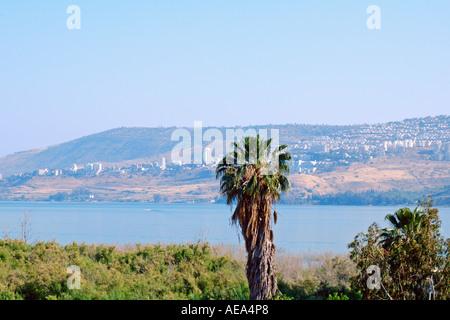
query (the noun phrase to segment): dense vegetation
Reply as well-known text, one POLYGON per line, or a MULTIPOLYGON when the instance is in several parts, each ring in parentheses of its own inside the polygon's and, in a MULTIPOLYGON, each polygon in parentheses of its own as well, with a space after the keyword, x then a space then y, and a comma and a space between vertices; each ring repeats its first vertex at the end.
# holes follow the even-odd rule
POLYGON ((372 205, 378 206, 403 205, 411 205, 417 203, 417 200, 425 198, 428 194, 432 195, 435 204, 441 206, 450 206, 450 186, 443 186, 445 187, 437 188, 432 190, 416 191, 392 190, 388 192, 383 192, 372 190, 361 192, 348 191, 334 194, 312 194, 305 197, 305 195, 293 192, 282 197, 281 203, 286 204, 328 205, 357 205, 361 206, 372 205))
POLYGON ((430 200, 420 202, 418 207, 413 210, 406 208, 399 209, 393 214, 386 215, 386 219, 392 226, 382 229, 375 223, 370 226, 367 233, 359 233, 349 246, 351 250, 350 257, 356 264, 359 272, 352 280, 353 289, 361 292, 364 299, 419 300, 432 300, 436 299, 443 300, 450 298, 450 239, 444 239, 440 233, 441 222, 438 216, 438 210, 432 207, 432 201, 430 200))
MULTIPOLYGON (((207 243, 201 243, 178 245, 138 245, 131 247, 77 244, 62 246, 54 242, 43 242, 28 244, 20 240, 7 239, 0 241, 0 299, 174 299, 248 299, 249 293, 245 272, 245 255, 233 253, 233 250, 219 246, 212 247, 207 243), (77 265, 81 271, 80 289, 69 290, 67 286, 68 273, 67 268, 71 265, 77 265)), ((345 293, 354 298, 349 290, 350 276, 354 271, 354 267, 348 258, 326 254, 304 256, 283 254, 279 258, 279 287, 284 296, 280 292, 277 297, 283 299, 327 299, 330 295, 340 297, 345 293)))
MULTIPOLYGON (((101 245, 73 244, 62 246, 55 242, 26 243, 26 229, 22 235, 23 240, 9 239, 0 240, 0 299, 161 299, 248 299, 250 294, 245 272, 246 250, 242 247, 219 245, 212 246, 205 242, 187 244, 110 246, 101 245), (81 272, 80 289, 69 289, 67 267, 77 265, 81 272)), ((278 289, 275 299, 323 299, 336 300, 359 299, 450 299, 450 239, 444 239, 440 233, 441 224, 437 211, 430 200, 420 202, 414 210, 402 208, 385 217, 391 226, 383 229, 373 223, 366 233, 359 233, 350 245, 350 256, 329 253, 303 254, 289 254, 281 251, 277 253, 275 268, 278 281, 278 289), (379 277, 373 277, 377 267, 379 277)))
POLYGON ((207 244, 138 246, 133 251, 122 251, 113 246, 96 246, 76 243, 62 247, 54 242, 41 242, 31 245, 19 240, 0 240, 0 299, 207 299, 243 299, 247 297, 247 285, 241 264, 227 256, 214 256, 207 244), (69 290, 66 284, 69 276, 66 269, 70 265, 77 265, 81 270, 81 289, 69 290))

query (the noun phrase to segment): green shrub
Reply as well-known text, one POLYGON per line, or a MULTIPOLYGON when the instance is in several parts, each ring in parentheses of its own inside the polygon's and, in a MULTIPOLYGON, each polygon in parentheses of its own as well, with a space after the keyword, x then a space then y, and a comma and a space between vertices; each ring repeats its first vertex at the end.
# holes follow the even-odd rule
MULTIPOLYGON (((135 245, 126 247, 80 244, 74 243, 62 246, 55 242, 39 242, 31 245, 17 239, 0 240, 0 300, 26 299, 53 300, 91 300, 194 299, 210 299, 245 300, 249 298, 249 292, 245 270, 245 254, 236 247, 232 248, 219 245, 212 247, 207 243, 135 245), (81 289, 68 290, 67 280, 70 275, 65 272, 70 265, 77 265, 81 271, 81 289)), ((318 254, 313 256, 291 255, 281 255, 276 258, 279 265, 277 271, 279 292, 274 300, 309 299, 326 299, 331 295, 337 294, 354 299, 361 298, 349 289, 349 279, 353 274, 354 266, 346 256, 318 254), (306 261, 309 266, 303 266, 306 261)))
POLYGON ((43 242, 28 244, 18 240, 0 240, 0 299, 84 299, 89 300, 98 299, 248 299, 248 289, 243 264, 228 256, 220 256, 214 255, 208 243, 201 243, 181 245, 158 245, 136 246, 135 250, 121 250, 117 247, 101 245, 98 246, 74 243, 63 247, 54 242, 43 242), (67 280, 70 275, 65 272, 70 265, 77 265, 81 270, 81 289, 68 290, 67 280))
POLYGON ((346 295, 341 293, 335 292, 334 293, 332 296, 330 293, 327 299, 328 300, 349 300, 349 297, 346 295))

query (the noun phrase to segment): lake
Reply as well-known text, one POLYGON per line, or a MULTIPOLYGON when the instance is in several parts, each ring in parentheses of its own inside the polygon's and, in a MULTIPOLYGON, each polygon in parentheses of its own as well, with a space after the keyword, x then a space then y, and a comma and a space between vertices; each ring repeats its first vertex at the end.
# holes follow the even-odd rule
MULTIPOLYGON (((76 242, 112 244, 149 243, 177 243, 194 242, 200 239, 208 241, 212 244, 244 244, 237 228, 230 225, 231 209, 224 204, 162 204, 130 203, 62 203, 40 202, 0 202, 0 234, 2 239, 7 232, 10 238, 20 238, 22 216, 26 209, 30 212, 31 227, 29 236, 30 242, 54 240, 62 244, 76 242)), ((399 207, 354 206, 311 206, 277 205, 278 223, 274 228, 274 241, 278 248, 292 253, 332 251, 338 253, 348 252, 347 246, 358 232, 365 232, 372 222, 377 222, 383 227, 388 226, 384 219, 386 214, 395 212, 399 207)), ((439 215, 442 221, 442 234, 446 237, 450 237, 450 208, 439 208, 439 215)))

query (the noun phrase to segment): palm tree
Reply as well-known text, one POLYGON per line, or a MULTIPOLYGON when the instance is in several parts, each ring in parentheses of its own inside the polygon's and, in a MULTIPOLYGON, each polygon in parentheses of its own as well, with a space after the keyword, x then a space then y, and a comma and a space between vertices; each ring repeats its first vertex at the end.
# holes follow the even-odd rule
POLYGON ((275 224, 277 220, 277 212, 272 210, 272 206, 275 202, 280 200, 280 193, 285 192, 290 188, 290 184, 286 176, 290 171, 288 163, 291 159, 290 153, 281 151, 287 148, 287 145, 278 146, 274 151, 270 152, 272 139, 265 140, 258 135, 243 138, 240 143, 232 143, 235 149, 222 159, 216 170, 216 178, 221 178, 220 187, 222 195, 226 196, 228 205, 236 205, 231 221, 235 225, 239 224, 245 242, 247 257, 246 273, 250 291, 250 300, 262 300, 269 299, 277 292, 277 281, 274 266, 275 246, 273 242, 273 232, 271 226, 272 216, 275 224), (273 166, 277 167, 274 171, 273 166))
POLYGON ((420 231, 424 217, 425 216, 422 211, 417 208, 412 211, 408 208, 403 208, 398 210, 393 214, 386 215, 385 219, 389 222, 391 226, 384 229, 381 235, 383 239, 382 242, 384 247, 386 248, 396 241, 400 239, 406 239, 410 237, 412 233, 416 233, 420 231))

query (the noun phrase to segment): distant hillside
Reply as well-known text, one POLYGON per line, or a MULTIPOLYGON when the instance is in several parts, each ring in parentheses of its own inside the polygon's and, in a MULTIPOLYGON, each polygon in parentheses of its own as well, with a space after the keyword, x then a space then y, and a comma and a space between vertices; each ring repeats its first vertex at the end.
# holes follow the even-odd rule
MULTIPOLYGON (((420 118, 374 125, 333 126, 327 125, 302 125, 298 124, 255 126, 251 129, 279 129, 280 143, 288 144, 294 159, 291 164, 292 173, 289 177, 292 187, 288 195, 283 196, 284 203, 329 204, 372 204, 377 205, 410 204, 431 194, 442 205, 450 205, 450 116, 433 117, 420 118)), ((171 141, 172 134, 176 127, 168 128, 119 128, 95 134, 50 147, 20 152, 0 158, 0 172, 4 177, 0 182, 0 200, 96 201, 185 202, 214 202, 221 201, 218 182, 215 178, 214 166, 172 166, 163 171, 158 164, 138 171, 138 164, 160 161, 163 156, 170 162, 170 154, 177 141, 171 141), (13 175, 20 173, 29 173, 39 169, 68 169, 73 164, 82 165, 101 161, 107 168, 96 175, 84 174, 35 174, 13 175)), ((225 138, 227 128, 219 128, 225 138)), ((246 131, 250 127, 241 127, 246 131)), ((210 128, 204 127, 203 132, 210 128)))
MULTIPOLYGON (((178 142, 171 141, 172 132, 177 128, 118 128, 87 136, 64 143, 45 148, 19 152, 0 158, 0 172, 5 176, 27 172, 45 168, 52 169, 67 169, 73 164, 83 164, 91 162, 115 163, 138 159, 160 160, 163 155, 167 155, 178 142)), ((269 125, 267 126, 253 126, 254 130, 265 129, 280 129, 281 143, 288 143, 296 141, 300 137, 335 133, 347 126, 300 125, 269 125)), ((219 128, 225 136, 225 128, 219 128)), ((241 129, 247 130, 248 126, 241 129)), ((187 129, 192 132, 192 128, 187 129)), ((208 130, 205 126, 204 131, 208 130)))
POLYGON ((23 172, 31 172, 35 170, 44 168, 59 169, 69 168, 73 163, 82 164, 93 162, 118 162, 135 159, 148 158, 153 158, 158 155, 165 153, 171 150, 175 142, 170 141, 171 133, 176 128, 119 128, 80 138, 61 144, 41 149, 16 153, 0 158, 0 173, 6 175, 17 174, 23 172))
MULTIPOLYGON (((61 144, 39 149, 20 152, 5 156, 0 159, 0 173, 4 176, 34 171, 40 169, 67 169, 74 163, 81 165, 91 162, 114 163, 144 159, 152 161, 160 160, 162 156, 168 157, 171 151, 177 142, 171 142, 171 136, 176 127, 166 128, 118 128, 87 136, 61 144)), ((422 135, 427 134, 432 137, 443 130, 448 130, 450 126, 450 116, 439 116, 437 117, 418 118, 378 125, 366 125, 368 124, 342 126, 322 125, 306 125, 298 124, 251 126, 254 130, 265 129, 278 129, 280 134, 280 143, 286 143, 291 146, 295 144, 300 140, 314 137, 335 138, 342 135, 345 139, 359 137, 370 139, 374 136, 373 132, 386 132, 386 136, 390 139, 398 139, 415 138, 410 134, 404 134, 403 128, 415 128, 413 133, 418 139, 422 135), (391 129, 398 125, 398 130, 391 129), (432 125, 427 127, 427 123, 432 125)), ((225 134, 226 128, 218 128, 225 134)), ((242 127, 246 131, 250 127, 242 127)), ((205 127, 204 131, 209 128, 205 127)), ((192 128, 188 129, 192 132, 192 128)))
MULTIPOLYGON (((425 198, 430 193, 438 205, 450 205, 450 162, 422 160, 414 150, 405 154, 393 157, 376 159, 368 163, 354 163, 347 167, 340 167, 330 172, 307 174, 293 174, 289 176, 292 188, 287 195, 283 195, 283 202, 293 204, 362 204, 385 205, 415 204, 417 200, 425 198)), ((65 201, 90 201, 89 196, 94 195, 94 201, 176 202, 212 202, 223 201, 219 193, 219 183, 215 178, 214 167, 199 167, 191 170, 175 171, 168 170, 136 173, 132 174, 103 172, 97 176, 36 176, 21 178, 8 182, 0 182, 0 200, 65 201)))

